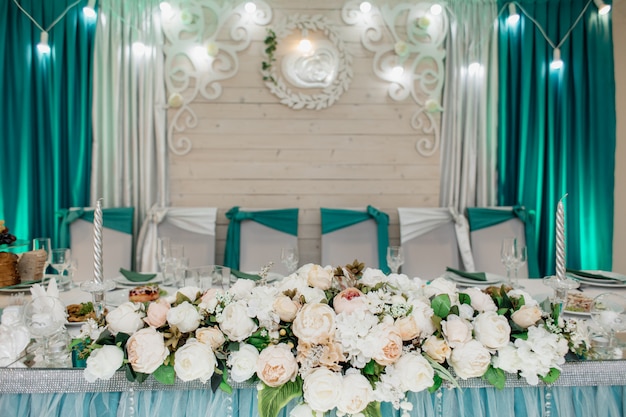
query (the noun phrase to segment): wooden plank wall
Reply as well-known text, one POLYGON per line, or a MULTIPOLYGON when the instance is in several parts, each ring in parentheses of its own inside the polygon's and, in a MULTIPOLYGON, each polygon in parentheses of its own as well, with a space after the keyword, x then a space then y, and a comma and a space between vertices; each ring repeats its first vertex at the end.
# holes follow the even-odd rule
POLYGON ((320 207, 364 207, 370 204, 388 213, 391 221, 390 236, 392 243, 399 243, 397 207, 437 207, 439 191, 439 153, 425 159, 415 150, 417 132, 410 126, 410 118, 418 108, 411 99, 401 102, 392 101, 387 92, 388 84, 375 77, 372 69, 373 55, 360 45, 358 28, 343 24, 340 9, 343 3, 335 0, 282 0, 268 2, 273 8, 273 24, 284 16, 295 14, 324 14, 335 22, 353 58, 354 76, 350 87, 332 107, 322 110, 293 110, 282 104, 265 86, 260 73, 266 28, 252 31, 254 40, 248 49, 239 55, 239 71, 234 78, 221 82, 224 91, 215 102, 199 98, 191 105, 199 118, 198 126, 174 137, 185 136, 192 141, 192 151, 185 156, 169 155, 170 202, 172 206, 198 207, 203 206, 218 207, 217 247, 216 262, 222 263, 227 224, 224 213, 233 206, 256 208, 300 207, 299 226, 299 245, 301 262, 320 262, 320 207))

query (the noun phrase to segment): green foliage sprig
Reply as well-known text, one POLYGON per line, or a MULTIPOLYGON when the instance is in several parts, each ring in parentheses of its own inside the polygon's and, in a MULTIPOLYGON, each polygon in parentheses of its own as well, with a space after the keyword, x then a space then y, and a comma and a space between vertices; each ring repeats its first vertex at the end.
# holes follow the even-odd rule
POLYGON ((263 81, 270 81, 276 84, 276 81, 272 75, 271 71, 273 64, 276 60, 274 56, 278 44, 276 34, 272 29, 267 29, 268 34, 264 40, 265 48, 265 53, 268 59, 264 61, 262 63, 263 81))

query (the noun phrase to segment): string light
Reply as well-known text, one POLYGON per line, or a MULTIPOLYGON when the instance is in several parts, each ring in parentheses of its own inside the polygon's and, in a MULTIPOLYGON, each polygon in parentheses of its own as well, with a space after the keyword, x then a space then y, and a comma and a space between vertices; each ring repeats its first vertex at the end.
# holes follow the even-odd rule
POLYGON ((166 1, 162 1, 159 5, 159 7, 162 13, 167 14, 168 14, 171 12, 172 8, 170 4, 166 1))
POLYGON ((515 3, 509 3, 508 7, 509 13, 509 15, 507 19, 507 23, 510 25, 514 25, 518 23, 520 18, 520 16, 517 10, 515 3))
POLYGON ((303 29, 302 32, 302 38, 299 43, 298 48, 299 51, 305 54, 310 53, 313 47, 312 44, 308 38, 308 33, 307 29, 303 29))
POLYGON ((37 46, 38 51, 43 54, 47 54, 50 53, 50 47, 48 41, 48 33, 42 30, 40 38, 40 41, 37 46))
POLYGON ((550 68, 554 70, 557 70, 562 68, 564 64, 562 60, 561 59, 560 49, 559 48, 555 48, 553 52, 553 59, 550 64, 550 68))
POLYGON ((84 16, 88 18, 92 18, 96 17, 95 6, 95 4, 96 0, 88 0, 88 4, 83 9, 84 16))
POLYGON ((257 8, 256 4, 253 2, 247 2, 244 7, 245 11, 250 14, 251 14, 255 12, 257 8))
POLYGON ((372 7, 370 3, 366 1, 361 3, 359 7, 361 12, 364 13, 368 13, 370 12, 372 7))
POLYGON ((609 13, 611 9, 611 5, 609 5, 605 3, 601 0, 594 0, 594 3, 598 9, 598 14, 601 15, 605 15, 609 13))
POLYGON ((400 64, 396 64, 391 70, 391 76, 395 79, 400 79, 402 76, 404 72, 404 69, 400 64))
POLYGON ((439 15, 442 13, 443 9, 441 5, 437 3, 434 3, 430 8, 430 13, 435 16, 439 15))

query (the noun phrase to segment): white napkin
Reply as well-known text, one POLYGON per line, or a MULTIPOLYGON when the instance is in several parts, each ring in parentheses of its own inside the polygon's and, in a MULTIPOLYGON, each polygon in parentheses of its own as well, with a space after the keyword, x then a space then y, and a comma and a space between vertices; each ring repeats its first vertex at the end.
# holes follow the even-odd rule
POLYGON ((15 305, 4 308, 2 315, 0 329, 0 367, 10 366, 11 367, 23 367, 24 365, 20 362, 16 362, 30 342, 30 334, 27 328, 23 325, 22 316, 23 307, 15 305))
POLYGON ((51 321, 57 322, 66 320, 67 316, 66 308, 62 302, 52 304, 49 299, 45 299, 44 297, 48 297, 59 298, 59 292, 55 278, 51 278, 45 291, 41 284, 35 284, 31 287, 30 291, 32 295, 32 302, 36 309, 35 311, 38 323, 47 323, 51 321), (39 298, 41 298, 41 302, 37 303, 39 298))

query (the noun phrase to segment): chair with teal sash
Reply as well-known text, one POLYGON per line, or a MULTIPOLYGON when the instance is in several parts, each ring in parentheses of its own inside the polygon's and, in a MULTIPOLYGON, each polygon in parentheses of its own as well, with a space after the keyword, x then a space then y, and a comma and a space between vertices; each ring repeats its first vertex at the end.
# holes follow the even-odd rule
MULTIPOLYGON (((133 225, 134 207, 122 207, 120 208, 106 208, 102 210, 103 227, 102 231, 103 265, 103 275, 105 279, 112 279, 120 275, 119 268, 132 269, 133 249, 133 225)), ((73 208, 60 210, 56 213, 60 223, 59 247, 69 247, 72 252, 72 258, 78 260, 78 270, 74 278, 76 282, 89 280, 93 278, 94 255, 93 250, 93 226, 94 210, 90 208, 73 208)))
POLYGON ((500 259, 501 240, 506 237, 516 237, 521 244, 526 246, 528 259, 525 265, 519 269, 519 278, 535 278, 539 277, 538 259, 535 236, 535 216, 534 211, 528 210, 521 206, 507 207, 467 208, 467 216, 469 221, 472 250, 476 271, 495 273, 506 277, 506 270, 500 259))
POLYGON ((369 205, 366 209, 344 209, 320 208, 321 220, 321 265, 342 266, 352 263, 356 259, 368 267, 381 269, 386 273, 390 272, 386 260, 386 253, 389 242, 388 232, 389 216, 385 213, 369 205))
POLYGON ((224 265, 232 269, 250 273, 259 272, 267 263, 272 262, 271 272, 286 275, 288 271, 281 261, 281 248, 298 246, 298 218, 299 210, 295 208, 266 210, 262 209, 241 209, 236 206, 229 210, 226 215, 230 222, 228 227, 225 250, 224 265))

